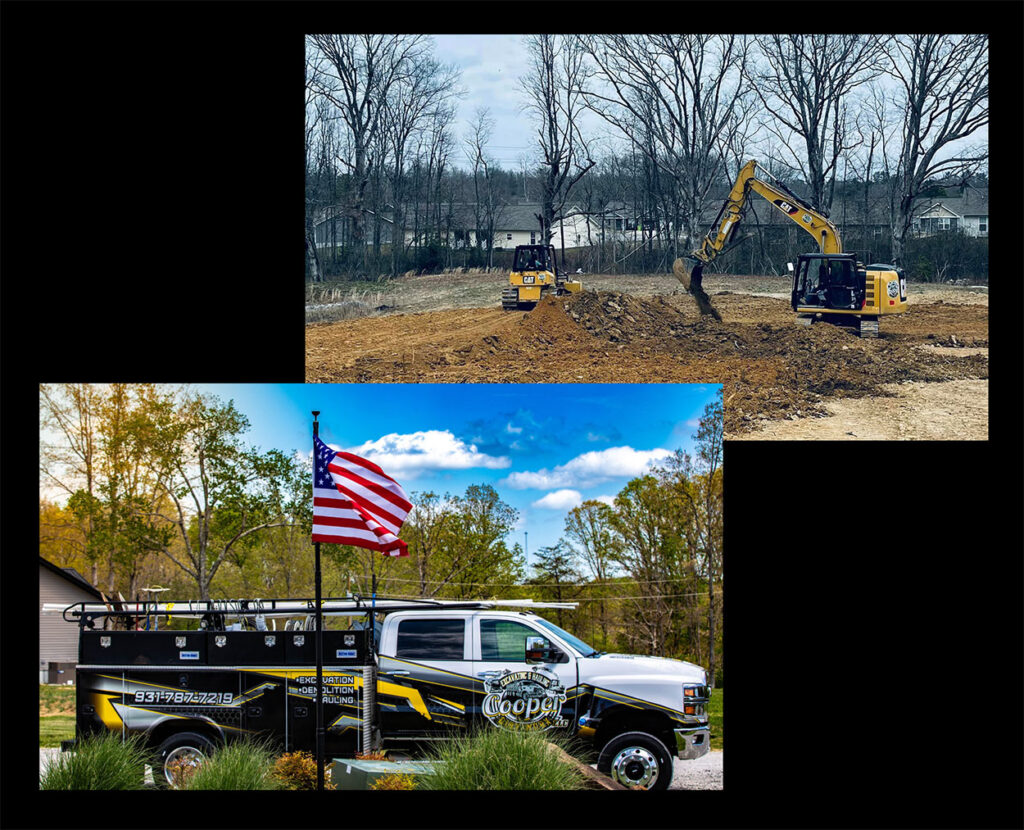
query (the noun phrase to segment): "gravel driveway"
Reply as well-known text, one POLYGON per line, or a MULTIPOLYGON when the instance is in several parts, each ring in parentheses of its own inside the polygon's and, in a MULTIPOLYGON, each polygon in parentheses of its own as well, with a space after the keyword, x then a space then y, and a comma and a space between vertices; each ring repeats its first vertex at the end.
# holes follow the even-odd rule
POLYGON ((699 759, 684 761, 676 759, 674 763, 673 778, 669 790, 723 790, 723 751, 710 751, 699 759))

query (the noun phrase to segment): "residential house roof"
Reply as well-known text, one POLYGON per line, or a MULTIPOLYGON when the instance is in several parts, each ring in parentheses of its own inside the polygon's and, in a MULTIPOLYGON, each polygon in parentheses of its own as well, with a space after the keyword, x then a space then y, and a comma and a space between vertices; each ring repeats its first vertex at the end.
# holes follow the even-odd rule
POLYGON ((90 584, 82 575, 72 568, 62 568, 50 562, 43 557, 39 556, 40 565, 44 567, 73 584, 77 587, 89 593, 98 599, 102 599, 102 595, 100 591, 90 584))

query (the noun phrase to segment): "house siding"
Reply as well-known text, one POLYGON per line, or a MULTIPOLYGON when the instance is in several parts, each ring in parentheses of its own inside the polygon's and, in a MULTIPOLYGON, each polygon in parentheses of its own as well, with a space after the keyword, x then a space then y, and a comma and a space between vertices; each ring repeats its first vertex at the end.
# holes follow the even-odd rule
POLYGON ((96 601, 96 596, 77 586, 45 567, 41 565, 39 588, 40 603, 39 622, 39 660, 40 682, 45 683, 50 663, 76 663, 78 658, 79 629, 76 624, 64 621, 62 614, 50 612, 44 613, 41 606, 46 603, 61 603, 65 605, 86 601, 96 601))

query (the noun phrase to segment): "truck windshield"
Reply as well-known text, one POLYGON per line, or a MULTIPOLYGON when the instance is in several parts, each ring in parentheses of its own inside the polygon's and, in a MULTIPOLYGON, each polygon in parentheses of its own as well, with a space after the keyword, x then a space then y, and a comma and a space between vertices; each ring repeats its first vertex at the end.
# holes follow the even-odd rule
POLYGON ((540 623, 543 627, 551 631, 573 648, 578 651, 585 657, 596 656, 598 652, 586 643, 565 631, 556 625, 542 618, 538 617, 536 621, 540 623))

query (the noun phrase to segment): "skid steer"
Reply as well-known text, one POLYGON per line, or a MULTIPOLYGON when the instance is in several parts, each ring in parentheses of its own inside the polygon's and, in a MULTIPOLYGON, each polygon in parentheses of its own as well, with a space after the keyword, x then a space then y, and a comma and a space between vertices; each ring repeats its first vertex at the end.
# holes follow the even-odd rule
POLYGON ((502 309, 510 311, 532 309, 540 300, 549 295, 557 296, 582 291, 582 282, 568 278, 564 271, 558 271, 554 246, 548 245, 524 245, 516 247, 508 285, 502 291, 502 309))

